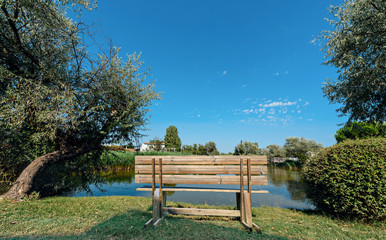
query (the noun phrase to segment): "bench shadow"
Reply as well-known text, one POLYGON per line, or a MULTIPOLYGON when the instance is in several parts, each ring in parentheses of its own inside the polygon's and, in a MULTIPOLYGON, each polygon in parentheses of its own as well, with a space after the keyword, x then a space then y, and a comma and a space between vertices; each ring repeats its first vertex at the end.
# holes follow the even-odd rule
POLYGON ((123 214, 115 216, 102 223, 96 225, 89 230, 81 234, 60 236, 51 235, 45 236, 25 236, 9 239, 288 239, 278 236, 265 234, 263 228, 263 233, 259 234, 254 231, 250 234, 241 226, 240 222, 233 218, 198 216, 193 216, 169 215, 163 219, 161 223, 154 229, 151 227, 145 229, 144 225, 152 216, 151 212, 136 210, 130 210, 123 214))

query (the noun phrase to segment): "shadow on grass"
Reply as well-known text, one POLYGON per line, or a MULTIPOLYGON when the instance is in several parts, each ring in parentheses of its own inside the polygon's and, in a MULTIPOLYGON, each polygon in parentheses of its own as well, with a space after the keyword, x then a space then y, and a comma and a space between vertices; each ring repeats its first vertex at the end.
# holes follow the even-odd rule
POLYGON ((47 236, 27 236, 10 239, 286 239, 278 236, 264 234, 264 228, 262 235, 255 232, 250 234, 242 227, 239 221, 229 218, 207 217, 190 217, 169 215, 163 219, 159 226, 154 229, 150 227, 145 230, 144 225, 152 216, 151 213, 137 210, 132 210, 123 214, 115 216, 106 221, 99 224, 93 227, 87 232, 77 235, 55 236, 51 235, 47 236))

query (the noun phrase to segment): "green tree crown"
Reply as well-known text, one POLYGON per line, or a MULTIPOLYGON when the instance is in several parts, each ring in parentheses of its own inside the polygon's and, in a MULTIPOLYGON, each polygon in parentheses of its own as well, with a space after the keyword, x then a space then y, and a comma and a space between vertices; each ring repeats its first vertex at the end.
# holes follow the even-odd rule
POLYGON ((374 122, 370 123, 366 122, 351 122, 353 123, 348 123, 343 127, 336 132, 335 137, 338 143, 343 141, 347 139, 364 139, 374 137, 386 137, 386 123, 378 123, 374 122))
POLYGON ((181 147, 181 142, 180 138, 178 134, 178 131, 176 127, 171 125, 166 130, 166 134, 164 138, 165 143, 165 147, 169 150, 180 151, 181 147))
POLYGON ((385 122, 386 110, 386 86, 385 82, 386 70, 386 57, 385 53, 386 39, 386 30, 385 26, 386 12, 386 1, 366 0, 359 1, 345 0, 341 6, 333 6, 330 10, 334 18, 328 20, 334 29, 322 32, 320 39, 324 45, 323 49, 326 54, 324 64, 338 68, 339 75, 336 81, 330 80, 324 83, 323 90, 324 96, 328 98, 331 103, 338 103, 343 106, 336 110, 342 114, 339 116, 348 116, 348 122, 357 121, 368 121, 385 122))

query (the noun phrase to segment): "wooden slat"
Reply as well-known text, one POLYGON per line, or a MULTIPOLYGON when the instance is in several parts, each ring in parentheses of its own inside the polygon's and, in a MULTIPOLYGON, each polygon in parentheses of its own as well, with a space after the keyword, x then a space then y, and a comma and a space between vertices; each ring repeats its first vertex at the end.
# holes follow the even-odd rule
POLYGON ((245 163, 247 158, 251 158, 251 164, 256 165, 256 164, 261 165, 267 165, 267 156, 135 156, 135 165, 142 164, 151 164, 151 158, 163 158, 163 165, 173 164, 202 165, 213 165, 240 164, 240 158, 244 159, 245 163))
MULTIPOLYGON (((155 177, 155 158, 152 158, 152 167, 151 165, 152 169, 152 199, 154 199, 155 186, 156 182, 155 177)), ((156 218, 155 220, 157 220, 156 218)))
MULTIPOLYGON (((164 165, 163 163, 162 170, 163 174, 240 174, 240 167, 237 165, 223 165, 217 166, 195 165, 197 166, 191 165, 164 165)), ((135 165, 135 174, 143 174, 152 173, 152 165, 135 165)), ((251 166, 251 175, 260 174, 267 174, 267 166, 251 166)), ((155 169, 156 173, 159 173, 159 166, 156 164, 155 169)), ((247 169, 244 169, 244 174, 247 174, 247 169)))
MULTIPOLYGON (((163 184, 215 184, 236 185, 240 185, 240 176, 216 175, 163 175, 163 184)), ((251 176, 251 185, 267 185, 267 176, 251 176)), ((152 183, 152 175, 145 175, 135 174, 135 183, 152 183)), ((158 177, 155 177, 157 182, 158 182, 158 177)), ((247 181, 246 177, 244 177, 244 181, 247 181)))
POLYGON ((244 215, 245 221, 252 229, 252 212, 251 201, 249 192, 245 191, 244 194, 244 215))
POLYGON ((247 223, 242 220, 240 221, 242 225, 246 228, 246 229, 250 234, 252 231, 252 227, 247 224, 247 223))
POLYGON ((149 219, 151 220, 147 220, 149 221, 145 223, 144 227, 147 228, 153 221, 153 219, 149 219))
MULTIPOLYGON (((163 183, 163 179, 162 162, 162 158, 159 158, 159 167, 160 171, 159 176, 159 201, 160 207, 159 212, 160 210, 160 215, 162 218, 163 214, 163 196, 162 198, 163 193, 162 188, 163 183)), ((156 226, 156 223, 153 224, 156 226)))
POLYGON ((254 223, 252 223, 252 227, 259 233, 261 234, 262 233, 260 227, 258 226, 254 223))
MULTIPOLYGON (((165 186, 162 190, 162 191, 167 192, 179 192, 177 191, 186 192, 210 192, 229 193, 238 193, 241 191, 238 189, 214 189, 206 188, 208 189, 190 188, 165 188, 165 186)), ((141 187, 143 188, 138 188, 135 190, 140 191, 149 191, 153 190, 149 187, 141 187)), ((251 190, 252 193, 269 193, 269 191, 263 190, 251 190)))
POLYGON ((154 196, 152 200, 153 202, 153 208, 152 212, 153 216, 153 222, 157 221, 163 215, 161 214, 160 214, 162 209, 160 209, 160 202, 159 200, 160 192, 158 188, 154 191, 154 196))
POLYGON ((239 217, 240 215, 240 211, 238 210, 233 210, 213 209, 204 209, 186 208, 164 207, 165 212, 166 211, 170 214, 175 214, 192 215, 196 215, 215 216, 222 216, 239 217))
POLYGON ((244 205, 244 198, 243 200, 244 192, 244 179, 243 172, 244 174, 243 168, 244 164, 243 163, 243 159, 240 159, 240 182, 239 180, 240 186, 240 193, 241 191, 240 200, 240 217, 241 221, 243 221, 245 220, 244 205))

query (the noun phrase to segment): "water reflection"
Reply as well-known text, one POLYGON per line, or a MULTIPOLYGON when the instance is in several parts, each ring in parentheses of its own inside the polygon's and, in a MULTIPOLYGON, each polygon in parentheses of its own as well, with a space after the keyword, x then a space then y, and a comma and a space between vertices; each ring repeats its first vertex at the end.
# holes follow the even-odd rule
MULTIPOLYGON (((264 186, 253 186, 253 190, 268 190, 270 194, 252 194, 252 206, 268 206, 285 208, 308 209, 314 209, 313 205, 309 204, 304 191, 304 185, 301 176, 300 171, 294 170, 290 170, 274 167, 268 167, 268 185, 264 186)), ((106 179, 105 184, 97 186, 91 184, 90 188, 94 196, 110 196, 114 195, 127 196, 138 196, 151 197, 151 192, 146 192, 136 191, 137 188, 142 187, 147 184, 139 184, 134 181, 135 174, 134 170, 129 171, 125 170, 106 173, 106 179), (102 192, 99 188, 103 188, 102 192)), ((186 202, 196 204, 227 205, 236 205, 235 193, 216 193, 194 192, 168 192, 168 201, 175 201, 186 202)), ((64 195, 71 196, 91 196, 88 192, 83 191, 78 193, 70 192, 64 195)), ((197 185, 181 185, 177 187, 197 187, 197 185)), ((230 186, 221 186, 225 188, 233 188, 237 189, 237 186, 234 185, 230 186)), ((218 188, 220 185, 206 185, 207 188, 213 187, 218 188)))
POLYGON ((268 175, 267 175, 269 183, 275 185, 273 186, 280 187, 285 186, 290 194, 290 198, 293 200, 305 201, 307 200, 306 195, 304 189, 305 188, 303 180, 301 174, 299 170, 289 170, 281 168, 275 167, 269 167, 268 170, 268 175))

